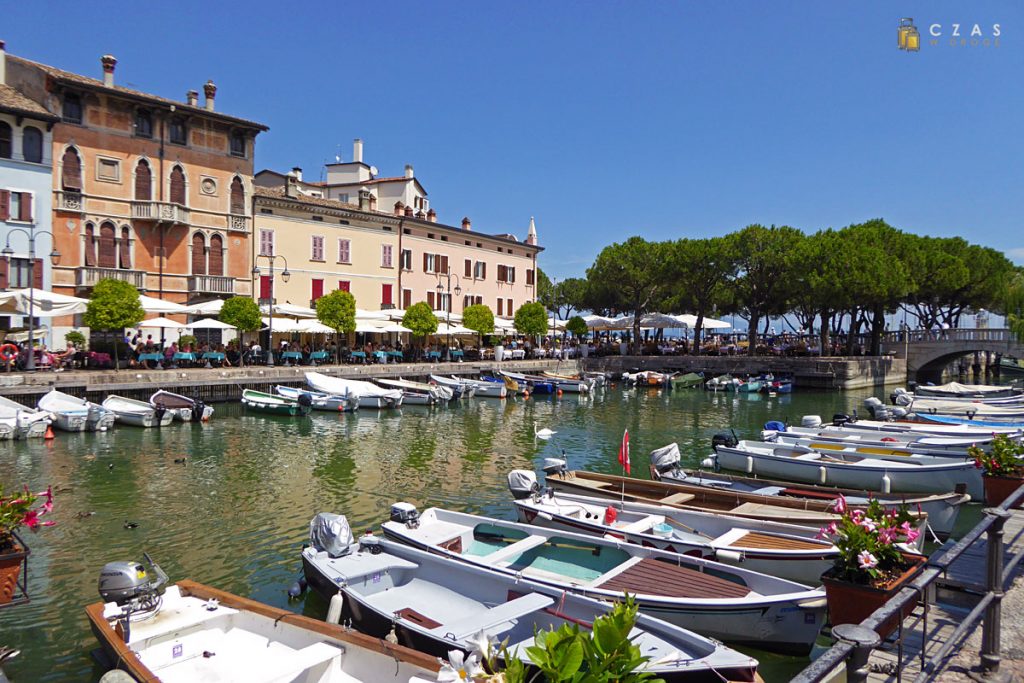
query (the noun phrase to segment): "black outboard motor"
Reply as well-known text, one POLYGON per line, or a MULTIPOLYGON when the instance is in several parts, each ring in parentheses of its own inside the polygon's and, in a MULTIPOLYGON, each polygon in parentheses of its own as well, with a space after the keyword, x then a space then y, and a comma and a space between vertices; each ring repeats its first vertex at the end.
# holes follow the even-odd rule
POLYGON ((719 446, 734 447, 738 444, 738 440, 734 434, 727 432, 721 432, 714 435, 711 442, 713 450, 717 451, 719 446))
POLYGON ((833 426, 840 427, 852 421, 849 415, 837 413, 833 415, 832 422, 833 426))
POLYGON ((205 414, 206 404, 202 401, 195 398, 192 410, 192 422, 198 422, 202 421, 204 412, 205 414))
POLYGON ((299 406, 307 407, 312 406, 313 401, 312 396, 308 393, 300 393, 297 398, 297 402, 299 406))

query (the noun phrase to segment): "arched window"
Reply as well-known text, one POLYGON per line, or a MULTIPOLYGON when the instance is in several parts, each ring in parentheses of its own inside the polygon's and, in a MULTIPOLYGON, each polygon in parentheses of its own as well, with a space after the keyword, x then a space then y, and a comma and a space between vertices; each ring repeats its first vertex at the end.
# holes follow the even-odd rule
POLYGON ((131 269, 131 255, 130 250, 131 242, 130 231, 128 227, 123 227, 121 231, 121 239, 119 247, 119 254, 120 268, 125 269, 131 269))
POLYGON ((62 107, 62 117, 64 122, 76 124, 81 124, 83 119, 83 109, 81 99, 77 94, 69 93, 64 95, 62 107))
POLYGON ((209 258, 209 275, 214 276, 224 276, 223 251, 223 240, 220 235, 214 234, 210 239, 209 258))
POLYGON ((95 229, 93 223, 88 223, 85 227, 85 267, 96 267, 96 242, 95 229))
POLYGON ((236 175, 232 182, 230 190, 230 213, 240 215, 245 215, 245 207, 244 188, 240 179, 236 175))
POLYGON ((205 250, 205 240, 203 234, 199 233, 194 233, 192 240, 192 275, 206 275, 206 270, 205 263, 206 259, 205 250))
POLYGON ((138 161, 135 171, 135 200, 147 201, 152 199, 152 176, 150 167, 147 161, 143 160, 138 161))
POLYGON ((0 158, 12 158, 12 127, 6 122, 0 120, 0 158))
POLYGON ((23 157, 26 162, 41 163, 43 158, 43 135, 39 129, 31 126, 23 127, 23 157))
POLYGON ((81 192, 82 187, 81 161, 76 149, 70 146, 64 153, 62 160, 62 188, 67 191, 81 192))
POLYGON ((109 222, 104 222, 100 228, 98 264, 100 268, 117 268, 117 262, 116 231, 113 224, 109 222))
POLYGON ((180 166, 175 166, 172 171, 170 177, 170 202, 179 204, 184 206, 186 202, 185 176, 180 166))

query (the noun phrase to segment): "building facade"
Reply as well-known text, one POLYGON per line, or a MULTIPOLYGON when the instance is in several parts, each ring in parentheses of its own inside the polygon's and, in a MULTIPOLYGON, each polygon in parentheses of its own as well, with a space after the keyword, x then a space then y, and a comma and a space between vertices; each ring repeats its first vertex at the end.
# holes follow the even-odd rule
POLYGON ((90 78, 6 54, 6 84, 58 117, 52 132, 52 222, 62 263, 53 268, 52 291, 85 296, 100 278, 116 278, 130 282, 144 294, 181 303, 251 293, 250 256, 253 156, 256 136, 267 127, 215 111, 216 86, 209 81, 204 85, 205 103, 200 107, 197 91, 189 91, 181 102, 114 85, 116 60, 108 54, 101 59, 103 80, 90 78))

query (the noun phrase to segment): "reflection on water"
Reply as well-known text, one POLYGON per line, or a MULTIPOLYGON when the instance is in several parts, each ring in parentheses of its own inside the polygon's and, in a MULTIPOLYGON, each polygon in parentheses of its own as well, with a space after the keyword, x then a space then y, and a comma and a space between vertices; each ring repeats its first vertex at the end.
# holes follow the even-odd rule
MULTIPOLYGON (((708 454, 711 435, 731 426, 742 436, 754 436, 767 419, 799 420, 802 415, 852 411, 868 393, 799 393, 777 397, 706 393, 699 390, 608 389, 591 398, 572 395, 509 400, 475 399, 445 408, 406 407, 399 411, 360 411, 355 414, 316 413, 306 420, 249 414, 238 404, 220 404, 211 423, 147 430, 121 426, 107 434, 62 434, 52 443, 0 442, 0 479, 9 487, 25 482, 36 491, 54 485, 57 526, 29 536, 31 604, 0 611, 0 643, 23 651, 6 669, 13 681, 96 681, 102 673, 88 655, 95 646, 82 607, 98 599, 95 586, 100 568, 108 561, 139 558, 147 550, 174 579, 189 578, 269 603, 323 617, 323 604, 310 596, 290 606, 285 592, 300 570, 298 555, 312 517, 320 511, 344 512, 357 530, 373 528, 386 517, 391 503, 397 500, 512 518, 504 477, 511 468, 527 468, 565 450, 571 467, 616 473, 618 444, 624 427, 630 430, 634 476, 647 477, 649 451, 675 440, 692 466, 708 454), (534 439, 534 423, 558 431, 548 442, 534 439), (126 520, 138 523, 138 528, 124 529, 126 520)), ((798 662, 759 655, 778 676, 800 667, 798 662)))

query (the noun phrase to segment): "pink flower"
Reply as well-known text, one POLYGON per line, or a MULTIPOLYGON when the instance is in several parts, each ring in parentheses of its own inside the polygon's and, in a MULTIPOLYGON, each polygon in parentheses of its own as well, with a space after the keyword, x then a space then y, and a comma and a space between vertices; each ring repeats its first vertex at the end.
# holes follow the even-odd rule
POLYGON ((852 516, 853 521, 859 523, 862 518, 864 518, 865 513, 861 509, 857 509, 852 512, 851 518, 852 516))
POLYGON ((920 532, 911 527, 910 522, 905 522, 900 526, 900 530, 906 537, 907 542, 910 543, 916 540, 920 536, 920 532))
POLYGON ((878 536, 880 542, 884 545, 888 545, 894 542, 897 536, 897 530, 887 527, 880 530, 878 536))
POLYGON ((865 550, 858 554, 858 563, 860 568, 866 570, 873 568, 878 565, 878 561, 873 554, 866 550, 865 550))
POLYGON ((836 513, 840 514, 844 514, 847 508, 847 504, 844 496, 840 495, 833 504, 834 509, 836 513))
POLYGON ((874 520, 865 517, 857 522, 860 526, 870 532, 874 532, 877 528, 877 524, 874 520))

